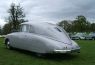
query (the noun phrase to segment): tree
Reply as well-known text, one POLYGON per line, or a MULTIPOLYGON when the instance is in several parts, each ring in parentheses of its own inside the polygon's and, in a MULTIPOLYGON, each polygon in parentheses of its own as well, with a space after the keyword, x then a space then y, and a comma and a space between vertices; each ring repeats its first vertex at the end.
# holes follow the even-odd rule
POLYGON ((0 36, 1 34, 1 25, 0 27, 0 36))
POLYGON ((12 32, 12 27, 11 29, 12 24, 10 23, 8 23, 4 25, 2 32, 4 35, 12 32))
POLYGON ((58 26, 64 27, 64 22, 62 21, 58 23, 58 26))
POLYGON ((86 31, 87 21, 85 17, 81 15, 79 16, 77 16, 76 21, 75 19, 73 23, 73 27, 75 31, 76 32, 82 32, 86 31))
POLYGON ((67 31, 70 32, 71 30, 71 23, 70 25, 69 21, 65 20, 62 21, 57 24, 62 27, 67 31))
POLYGON ((23 8, 19 5, 16 6, 14 3, 12 3, 10 8, 8 12, 9 14, 9 16, 8 21, 12 23, 12 26, 13 30, 17 30, 19 28, 19 24, 21 24, 21 23, 26 21, 24 20, 25 14, 23 12, 23 8))
POLYGON ((75 20, 71 21, 64 20, 58 23, 59 26, 64 27, 64 29, 68 32, 86 32, 95 31, 95 23, 91 24, 91 23, 87 21, 86 17, 82 15, 78 15, 80 16, 77 16, 75 20))
POLYGON ((91 31, 91 32, 95 32, 95 23, 92 23, 90 27, 91 31))
POLYGON ((91 23, 87 21, 85 29, 85 32, 91 32, 91 23))
POLYGON ((23 13, 23 8, 19 5, 14 5, 16 4, 12 3, 9 10, 8 11, 9 15, 7 20, 6 21, 8 22, 4 27, 3 29, 9 30, 8 31, 8 32, 4 30, 3 31, 4 33, 4 31, 8 33, 12 32, 13 31, 17 31, 19 29, 19 25, 24 22, 26 22, 26 20, 24 20, 25 16, 24 11, 23 13), (5 28, 5 27, 6 27, 7 28, 5 28))

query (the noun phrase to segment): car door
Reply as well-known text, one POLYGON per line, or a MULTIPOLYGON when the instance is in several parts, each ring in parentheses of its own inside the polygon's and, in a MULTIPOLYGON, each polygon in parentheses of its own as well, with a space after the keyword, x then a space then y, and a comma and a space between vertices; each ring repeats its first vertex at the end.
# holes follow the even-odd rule
POLYGON ((37 35, 34 34, 34 30, 32 25, 27 24, 23 24, 22 26, 21 24, 21 32, 19 34, 18 39, 19 37, 18 42, 18 47, 22 49, 29 50, 35 50, 37 45, 36 43, 37 41, 35 36, 37 35))
POLYGON ((28 41, 27 43, 28 38, 27 34, 29 34, 29 25, 25 24, 23 24, 22 26, 21 24, 21 29, 19 33, 17 35, 16 43, 17 41, 16 46, 16 47, 22 49, 27 49, 27 45, 28 41))

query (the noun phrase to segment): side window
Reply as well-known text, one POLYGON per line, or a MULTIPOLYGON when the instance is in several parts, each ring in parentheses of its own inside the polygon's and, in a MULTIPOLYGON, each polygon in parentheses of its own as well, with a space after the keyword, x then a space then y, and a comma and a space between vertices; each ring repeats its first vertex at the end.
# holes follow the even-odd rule
POLYGON ((20 31, 23 32, 35 33, 34 28, 33 26, 24 24, 25 25, 21 25, 20 31))
POLYGON ((56 30, 60 32, 62 32, 59 28, 55 27, 56 30))
POLYGON ((35 33, 34 28, 34 27, 30 25, 29 28, 29 32, 31 33, 35 33))
POLYGON ((21 32, 29 32, 29 25, 22 25, 21 28, 21 32))

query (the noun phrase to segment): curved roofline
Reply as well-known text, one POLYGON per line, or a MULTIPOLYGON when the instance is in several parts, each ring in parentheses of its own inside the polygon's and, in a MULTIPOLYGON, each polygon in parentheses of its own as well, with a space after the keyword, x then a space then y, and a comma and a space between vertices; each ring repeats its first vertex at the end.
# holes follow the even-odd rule
POLYGON ((56 25, 56 24, 45 22, 23 22, 25 23, 21 23, 21 25, 24 24, 36 25, 38 25, 43 24, 41 25, 45 24, 54 25, 56 25))

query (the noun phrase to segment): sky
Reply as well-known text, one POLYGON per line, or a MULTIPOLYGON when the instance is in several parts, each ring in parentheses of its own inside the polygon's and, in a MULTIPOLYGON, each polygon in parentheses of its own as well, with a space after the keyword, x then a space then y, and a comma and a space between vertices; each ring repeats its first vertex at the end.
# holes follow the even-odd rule
POLYGON ((95 0, 0 0, 1 4, 0 2, 0 25, 2 26, 6 23, 5 20, 8 16, 8 10, 10 7, 11 3, 19 4, 20 2, 20 5, 23 7, 24 11, 25 15, 26 13, 26 19, 30 21, 28 22, 40 22, 38 21, 43 22, 49 22, 56 23, 61 21, 62 20, 73 20, 77 17, 76 16, 80 15, 84 15, 89 21, 94 22, 95 20, 95 0))

